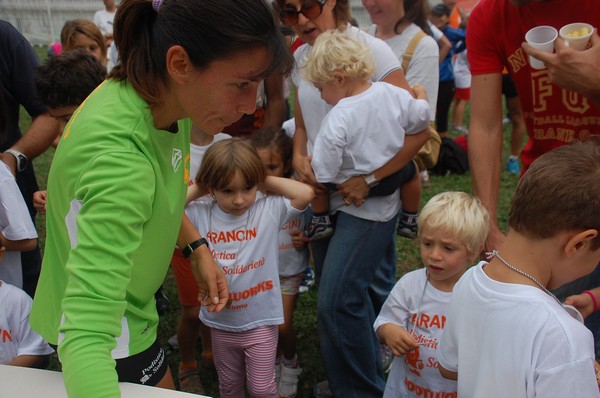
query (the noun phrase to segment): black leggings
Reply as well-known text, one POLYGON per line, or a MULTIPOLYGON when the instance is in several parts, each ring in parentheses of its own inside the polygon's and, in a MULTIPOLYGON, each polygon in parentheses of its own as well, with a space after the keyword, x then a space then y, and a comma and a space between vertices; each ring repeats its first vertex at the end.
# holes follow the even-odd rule
POLYGON ((455 89, 455 84, 454 79, 450 81, 440 81, 439 86, 436 110, 436 128, 438 132, 448 132, 448 122, 449 112, 452 101, 454 97, 455 89))

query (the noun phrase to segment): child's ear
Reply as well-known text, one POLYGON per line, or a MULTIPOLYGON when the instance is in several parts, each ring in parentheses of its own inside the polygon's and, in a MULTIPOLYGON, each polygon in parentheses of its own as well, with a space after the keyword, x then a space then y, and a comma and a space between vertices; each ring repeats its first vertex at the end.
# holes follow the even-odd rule
POLYGON ((344 83, 346 78, 344 74, 339 71, 334 71, 333 74, 334 82, 339 85, 343 84, 344 83))
POLYGON ((583 250, 591 247, 592 240, 598 236, 598 231, 594 229, 588 229, 571 236, 567 242, 564 249, 565 253, 568 257, 574 256, 583 250))

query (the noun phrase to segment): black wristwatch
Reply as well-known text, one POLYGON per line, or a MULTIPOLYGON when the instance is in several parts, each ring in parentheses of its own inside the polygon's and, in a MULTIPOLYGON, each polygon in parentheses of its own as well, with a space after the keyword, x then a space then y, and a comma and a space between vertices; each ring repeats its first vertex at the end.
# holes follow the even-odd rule
POLYGON ((24 171, 27 166, 28 162, 28 160, 26 156, 22 153, 16 150, 12 149, 7 149, 5 152, 9 153, 15 157, 16 161, 16 168, 18 172, 20 172, 24 171))
POLYGON ((182 253, 183 257, 185 258, 189 258, 194 251, 199 247, 202 245, 207 245, 205 246, 209 247, 208 241, 204 238, 201 238, 197 240, 190 243, 183 248, 182 253))

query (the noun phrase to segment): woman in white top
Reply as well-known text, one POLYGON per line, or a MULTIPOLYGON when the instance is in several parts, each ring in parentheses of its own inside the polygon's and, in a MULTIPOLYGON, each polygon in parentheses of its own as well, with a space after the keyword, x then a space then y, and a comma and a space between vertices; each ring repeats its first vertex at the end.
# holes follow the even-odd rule
MULTIPOLYGON (((406 139, 404 148, 388 163, 367 176, 355 176, 338 186, 343 201, 332 201, 330 208, 337 218, 335 233, 331 238, 315 241, 312 245, 313 257, 320 279, 318 306, 318 326, 322 357, 330 387, 335 396, 352 397, 382 397, 385 383, 381 366, 378 340, 368 325, 375 315, 368 289, 377 269, 386 261, 395 261, 394 230, 400 205, 398 193, 383 197, 367 198, 369 186, 399 170, 413 157, 427 138, 426 134, 420 133, 406 139)), ((314 143, 322 121, 331 107, 322 100, 319 92, 313 85, 302 79, 299 72, 316 39, 322 32, 338 28, 367 45, 372 53, 377 68, 372 80, 387 82, 405 88, 409 88, 397 58, 386 44, 350 25, 350 7, 347 0, 277 0, 279 16, 284 24, 289 25, 304 43, 295 53, 296 65, 293 81, 296 86, 295 110, 294 167, 302 181, 317 185, 310 161, 314 143)))
MULTIPOLYGON (((403 67, 406 79, 411 86, 418 84, 425 88, 430 106, 430 121, 435 119, 439 80, 439 47, 435 39, 430 36, 430 25, 427 18, 428 4, 427 0, 362 0, 362 4, 368 12, 373 24, 367 29, 368 33, 385 41, 391 48, 403 67), (405 54, 407 51, 413 55, 405 54)), ((379 268, 371 287, 374 294, 376 309, 380 308, 387 295, 396 282, 396 272, 395 263, 390 266, 379 268)), ((419 210, 420 195, 404 195, 402 204, 403 210, 400 217, 400 224, 408 222, 419 210)), ((421 170, 421 177, 422 181, 428 180, 427 170, 421 170)))
POLYGON ((435 116, 437 96, 439 83, 439 47, 434 38, 430 36, 431 31, 428 21, 425 7, 428 7, 427 0, 362 0, 362 4, 368 12, 373 24, 367 29, 368 33, 383 40, 390 46, 397 57, 402 63, 404 54, 414 37, 421 31, 427 34, 418 41, 407 67, 404 71, 407 80, 410 85, 419 84, 425 88, 429 99, 432 121, 435 116))

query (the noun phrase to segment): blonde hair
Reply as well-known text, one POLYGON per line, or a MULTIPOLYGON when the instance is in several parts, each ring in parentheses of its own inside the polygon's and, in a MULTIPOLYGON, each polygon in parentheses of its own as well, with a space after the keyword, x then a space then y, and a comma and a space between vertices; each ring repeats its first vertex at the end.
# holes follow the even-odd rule
POLYGON ((420 214, 418 222, 418 233, 420 238, 424 229, 442 230, 445 231, 464 244, 470 254, 477 254, 483 249, 485 241, 489 231, 489 214, 478 198, 463 192, 443 192, 432 197, 423 208, 420 214))
POLYGON ((266 177, 266 171, 261 159, 255 149, 249 142, 235 138, 220 141, 210 146, 207 150, 203 158, 196 180, 197 183, 205 186, 212 190, 224 190, 234 178, 237 172, 239 172, 245 184, 249 186, 255 186, 264 181, 266 177))
POLYGON ((333 73, 338 72, 342 73, 348 79, 369 80, 375 71, 375 65, 369 48, 360 42, 346 34, 338 30, 331 30, 320 34, 316 40, 310 52, 305 66, 302 71, 304 79, 312 83, 327 83, 334 80, 333 73))

